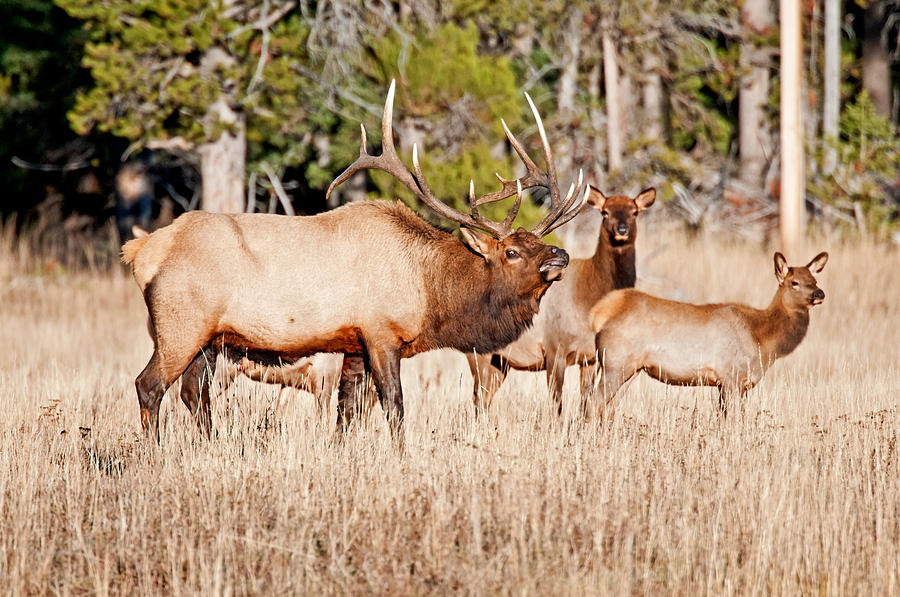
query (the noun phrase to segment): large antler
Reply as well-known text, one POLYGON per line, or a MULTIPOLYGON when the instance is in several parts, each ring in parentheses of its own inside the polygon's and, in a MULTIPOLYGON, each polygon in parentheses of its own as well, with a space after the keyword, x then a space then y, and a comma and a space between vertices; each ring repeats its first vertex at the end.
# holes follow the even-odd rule
MULTIPOLYGON (((549 171, 542 173, 503 121, 503 126, 508 138, 525 165, 528 172, 522 179, 507 180, 496 174, 502 185, 500 190, 475 198, 474 183, 470 181, 469 196, 470 214, 463 213, 447 205, 437 198, 428 185, 419 164, 417 146, 413 145, 413 162, 415 178, 397 156, 392 133, 392 117, 395 81, 392 81, 386 99, 382 122, 382 155, 374 156, 367 153, 365 127, 361 124, 361 145, 359 158, 335 179, 329 187, 325 197, 329 197, 334 188, 359 170, 366 169, 377 169, 387 172, 399 180, 421 200, 439 215, 447 219, 469 227, 481 229, 501 239, 512 232, 512 223, 518 213, 521 203, 523 189, 538 186, 550 188, 552 205, 551 212, 535 229, 535 234, 542 236, 575 216, 580 206, 569 213, 563 214, 575 201, 574 184, 564 200, 560 202, 552 156, 539 115, 530 98, 526 95, 537 120, 543 143, 549 171), (503 221, 499 223, 486 218, 479 213, 479 206, 506 198, 514 194, 516 198, 514 204, 503 221)), ((580 174, 578 186, 580 187, 582 178, 580 174)))

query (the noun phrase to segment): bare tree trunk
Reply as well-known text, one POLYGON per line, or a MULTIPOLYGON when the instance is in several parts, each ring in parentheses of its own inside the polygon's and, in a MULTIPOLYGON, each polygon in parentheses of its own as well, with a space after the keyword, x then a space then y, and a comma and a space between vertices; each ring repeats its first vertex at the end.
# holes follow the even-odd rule
MULTIPOLYGON (((754 186, 761 187, 763 183, 763 174, 766 168, 767 156, 771 154, 771 137, 765 115, 770 83, 769 68, 769 59, 765 49, 746 41, 742 46, 740 60, 741 69, 744 74, 741 79, 739 94, 739 143, 740 157, 739 176, 742 181, 754 186)), ((773 17, 768 0, 747 0, 744 4, 742 15, 743 26, 747 32, 761 34, 766 32, 773 26, 773 17)))
POLYGON ((577 86, 577 78, 579 67, 584 17, 580 10, 575 9, 570 13, 565 42, 564 61, 558 89, 558 113, 567 134, 566 138, 559 143, 558 160, 558 170, 566 176, 572 171, 574 162, 573 149, 575 144, 573 139, 574 133, 570 125, 575 115, 575 98, 577 86))
POLYGON ((570 13, 568 27, 565 39, 565 49, 562 72, 559 83, 558 106, 558 112, 566 117, 570 117, 574 111, 576 87, 583 27, 583 13, 576 9, 570 13))
POLYGON ((608 148, 608 171, 613 172, 622 168, 623 144, 624 137, 622 129, 620 100, 618 82, 619 84, 618 62, 610 25, 605 23, 602 27, 602 47, 604 68, 608 132, 607 136, 608 148))
POLYGON ((662 82, 660 74, 660 57, 655 51, 648 49, 644 52, 643 61, 644 78, 643 95, 644 118, 643 135, 651 141, 657 141, 661 139, 663 132, 663 97, 662 82))
POLYGON ((803 257, 803 212, 805 189, 803 142, 803 128, 801 114, 801 92, 803 79, 801 25, 799 0, 780 0, 781 49, 781 181, 780 220, 782 249, 795 260, 803 257))
POLYGON ((824 150, 823 173, 829 176, 834 170, 837 163, 837 153, 834 144, 838 134, 838 126, 840 105, 840 0, 825 0, 824 31, 824 63, 825 61, 823 112, 823 146, 824 150))
POLYGON ((215 140, 198 146, 197 151, 200 157, 202 188, 201 205, 203 209, 214 212, 233 213, 243 212, 245 208, 244 183, 246 152, 245 127, 242 116, 231 110, 223 96, 210 107, 210 113, 216 115, 219 121, 230 124, 231 131, 225 131, 215 140))
MULTIPOLYGON (((201 182, 202 186, 201 207, 208 211, 230 213, 239 213, 245 210, 245 197, 244 184, 246 153, 245 122, 242 114, 237 113, 231 106, 228 95, 223 94, 210 106, 203 120, 204 129, 208 138, 224 123, 228 128, 213 140, 197 146, 197 152, 200 158, 201 182)), ((206 50, 201 59, 199 67, 201 74, 205 77, 213 77, 213 73, 217 67, 234 65, 235 59, 224 49, 216 45, 206 50)))
POLYGON ((888 52, 881 34, 885 23, 885 1, 872 1, 864 12, 862 48, 862 79, 863 87, 869 94, 878 113, 888 118, 890 117, 891 89, 890 66, 888 52))
POLYGON ((604 148, 601 135, 599 133, 605 125, 603 112, 595 106, 599 105, 602 64, 598 59, 594 64, 589 73, 588 80, 588 92, 594 101, 590 111, 591 126, 593 133, 593 164, 586 174, 591 177, 592 174, 596 184, 602 188, 606 188, 606 176, 601 167, 600 158, 604 152, 604 148))

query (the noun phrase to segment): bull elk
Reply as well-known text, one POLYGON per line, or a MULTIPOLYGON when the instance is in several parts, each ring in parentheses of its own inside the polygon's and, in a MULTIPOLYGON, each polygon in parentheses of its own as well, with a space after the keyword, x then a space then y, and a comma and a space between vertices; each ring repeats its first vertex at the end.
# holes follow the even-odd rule
POLYGON ((586 204, 601 212, 603 219, 595 251, 591 258, 574 260, 569 264, 565 278, 549 289, 534 320, 534 325, 513 343, 491 355, 469 353, 467 357, 474 379, 474 397, 476 412, 489 407, 493 396, 500 387, 510 368, 531 371, 546 371, 549 389, 558 413, 562 413, 562 390, 566 366, 580 364, 582 393, 589 391, 593 384, 595 354, 594 335, 588 318, 590 310, 602 296, 614 289, 633 287, 636 279, 635 250, 638 213, 654 204, 656 193, 652 188, 643 191, 633 198, 622 195, 606 196, 591 185, 586 204))
MULTIPOLYGON (((719 406, 723 415, 727 413, 727 405, 736 398, 743 399, 747 391, 755 386, 775 360, 792 352, 802 341, 808 329, 810 308, 822 302, 825 296, 813 275, 822 271, 828 259, 827 253, 821 252, 805 266, 789 267, 783 255, 775 252, 774 263, 778 287, 768 308, 762 310, 735 303, 697 305, 662 299, 634 290, 618 290, 601 299, 591 312, 591 323, 596 335, 596 346, 602 365, 602 376, 599 390, 602 413, 606 416, 611 413, 611 402, 622 385, 636 373, 644 371, 655 379, 671 385, 714 386, 719 389, 719 406)), ((584 396, 581 410, 585 416, 589 416, 589 404, 584 396)))
MULTIPOLYGON (((397 201, 362 201, 313 216, 296 217, 267 214, 223 214, 189 212, 150 235, 124 244, 123 261, 130 263, 148 309, 154 352, 136 381, 142 428, 159 442, 158 411, 164 392, 181 375, 181 398, 205 434, 211 433, 208 367, 220 350, 261 363, 291 361, 320 352, 344 352, 345 364, 362 362, 371 376, 395 439, 402 438, 403 400, 400 382, 400 358, 445 346, 463 351, 491 352, 512 342, 530 325, 545 292, 569 263, 565 250, 542 243, 540 238, 577 215, 580 206, 574 183, 565 197, 560 194, 552 154, 538 111, 526 94, 537 123, 548 169, 541 171, 503 122, 509 142, 528 168, 525 177, 501 181, 502 189, 477 198, 470 182, 468 214, 457 210, 437 199, 423 176, 414 145, 412 174, 399 158, 393 143, 392 114, 395 85, 391 82, 382 119, 382 155, 367 154, 365 129, 362 125, 360 156, 330 186, 327 193, 360 169, 380 169, 394 176, 437 214, 461 225, 462 241, 428 223, 397 201), (512 228, 525 188, 547 187, 551 204, 548 214, 531 231, 512 228), (516 199, 504 220, 498 223, 481 215, 478 207, 516 194, 516 199)), ((345 425, 352 415, 346 404, 339 404, 338 426, 345 425)))

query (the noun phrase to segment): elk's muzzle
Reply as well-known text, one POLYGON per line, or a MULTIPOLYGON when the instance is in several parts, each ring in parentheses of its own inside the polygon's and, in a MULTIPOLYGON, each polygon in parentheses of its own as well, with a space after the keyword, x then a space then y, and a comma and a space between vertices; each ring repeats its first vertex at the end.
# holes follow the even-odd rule
POLYGON ((567 267, 569 261, 569 257, 566 251, 558 247, 550 246, 551 257, 544 261, 539 268, 543 278, 547 282, 551 282, 560 278, 563 270, 567 267))
POLYGON ((825 293, 820 289, 816 289, 812 296, 811 302, 814 306, 824 301, 825 293))

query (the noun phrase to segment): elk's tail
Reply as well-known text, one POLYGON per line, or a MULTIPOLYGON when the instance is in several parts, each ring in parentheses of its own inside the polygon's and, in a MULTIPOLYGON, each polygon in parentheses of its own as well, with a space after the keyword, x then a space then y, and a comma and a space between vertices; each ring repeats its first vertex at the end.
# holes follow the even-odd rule
POLYGON ((122 262, 126 264, 132 264, 138 253, 149 238, 149 236, 141 236, 128 241, 122 247, 122 262))

